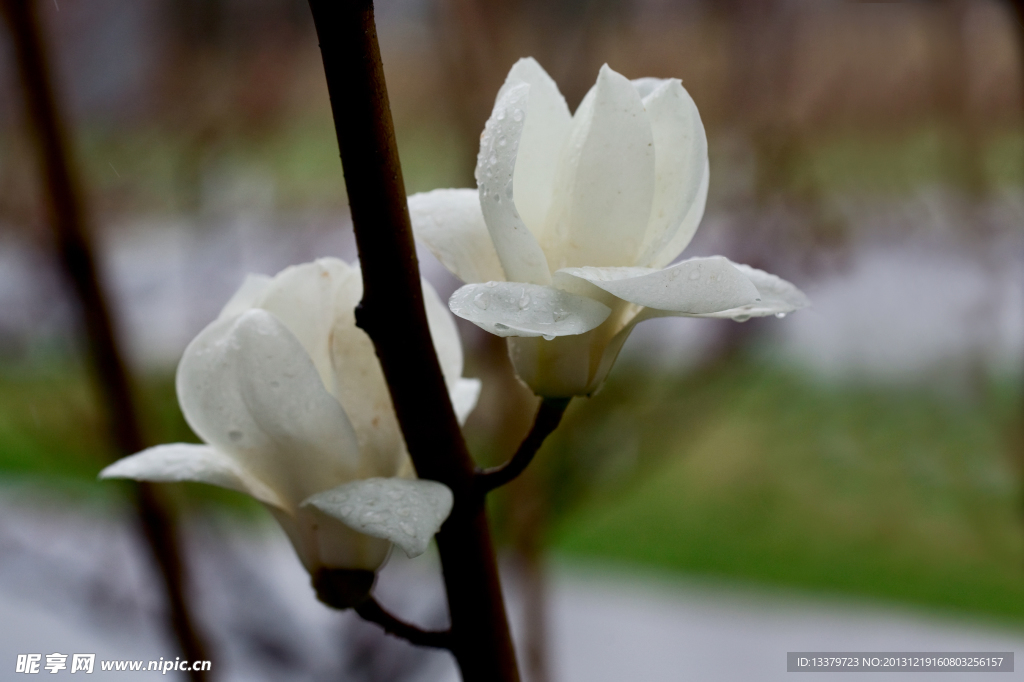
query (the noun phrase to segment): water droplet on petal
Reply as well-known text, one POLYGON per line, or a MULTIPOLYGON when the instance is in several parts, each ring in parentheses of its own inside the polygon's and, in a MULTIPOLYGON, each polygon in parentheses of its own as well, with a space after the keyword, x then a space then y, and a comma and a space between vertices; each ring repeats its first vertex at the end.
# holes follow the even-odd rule
POLYGON ((523 121, 523 113, 521 109, 515 108, 513 115, 513 119, 517 122, 523 121))
POLYGON ((506 146, 507 142, 505 137, 501 136, 498 140, 498 147, 502 147, 506 146))
POLYGON ((524 292, 519 299, 518 304, 519 309, 522 310, 526 309, 531 303, 531 299, 529 295, 524 292))
POLYGON ((415 528, 412 524, 405 522, 401 522, 399 525, 400 529, 406 534, 415 538, 416 534, 415 528))
POLYGON ((475 306, 483 310, 487 309, 489 304, 487 295, 485 293, 481 292, 474 297, 473 301, 475 306))
POLYGON ((500 323, 496 323, 494 326, 495 329, 499 331, 505 331, 511 328, 507 325, 500 323))
POLYGON ((782 319, 786 317, 787 313, 783 312, 780 312, 775 314, 775 318, 782 319))
POLYGON ((501 202, 501 198, 500 194, 496 192, 493 196, 494 200, 497 204, 501 202))
POLYGON ((490 281, 486 283, 486 286, 490 288, 497 286, 497 282, 495 281, 490 281))
POLYGON ((492 153, 489 158, 488 161, 489 165, 493 166, 497 164, 497 159, 496 155, 492 153))
POLYGON ((752 317, 748 314, 741 314, 733 317, 733 320, 740 323, 748 321, 752 317))
POLYGON ((543 335, 542 336, 543 339, 549 341, 554 340, 555 336, 553 335, 545 335, 547 334, 543 335))
POLYGON ((553 312, 553 318, 555 323, 560 322, 565 319, 569 316, 568 312, 564 310, 557 310, 553 312))
POLYGON ((698 270, 693 270, 689 275, 689 279, 692 281, 698 280, 700 277, 700 271, 698 270))
POLYGON ((495 118, 498 120, 504 120, 506 116, 506 110, 504 109, 500 109, 497 113, 495 118))

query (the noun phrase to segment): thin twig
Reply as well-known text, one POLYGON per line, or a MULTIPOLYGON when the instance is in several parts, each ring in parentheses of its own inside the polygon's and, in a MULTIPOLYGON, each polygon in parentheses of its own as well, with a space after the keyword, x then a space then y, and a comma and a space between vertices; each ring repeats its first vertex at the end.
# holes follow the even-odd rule
POLYGON ((371 597, 355 607, 355 611, 365 620, 369 621, 381 626, 386 633, 402 638, 417 646, 452 649, 452 636, 450 630, 436 631, 427 631, 399 619, 386 611, 374 598, 371 597))
MULTIPOLYGON (((61 265, 78 301, 87 337, 91 361, 104 401, 112 442, 121 457, 143 449, 145 445, 127 371, 114 329, 110 308, 97 276, 92 246, 87 237, 85 214, 80 189, 74 174, 63 121, 59 113, 42 36, 32 0, 1 0, 0 8, 9 25, 16 49, 29 126, 36 146, 52 210, 51 218, 61 265)), ((171 625, 184 655, 191 661, 210 659, 199 637, 188 609, 183 588, 182 561, 172 517, 160 502, 150 485, 135 485, 135 510, 142 531, 162 575, 170 610, 171 625)), ((208 678, 203 671, 191 671, 192 680, 198 682, 208 678)))
POLYGON ((508 461, 501 465, 478 471, 475 477, 475 486, 479 494, 484 494, 506 484, 516 478, 526 469, 545 440, 558 426, 571 398, 543 398, 535 418, 534 424, 516 452, 508 461))
POLYGON ((362 270, 364 295, 357 312, 357 323, 373 341, 408 449, 419 477, 447 484, 454 494, 454 509, 437 536, 452 626, 452 645, 464 682, 518 682, 519 678, 484 505, 473 489, 475 468, 452 408, 427 325, 419 273, 376 32, 371 0, 309 0, 320 45, 362 270))

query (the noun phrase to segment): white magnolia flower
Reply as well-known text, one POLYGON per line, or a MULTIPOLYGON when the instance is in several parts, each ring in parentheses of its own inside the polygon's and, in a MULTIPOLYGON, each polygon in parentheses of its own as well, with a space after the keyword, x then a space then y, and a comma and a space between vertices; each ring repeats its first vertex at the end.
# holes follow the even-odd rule
MULTIPOLYGON (((354 311, 363 293, 360 270, 336 259, 324 259, 286 269, 274 277, 250 275, 219 316, 189 344, 178 367, 175 387, 187 422, 206 444, 161 444, 107 466, 100 476, 161 482, 196 481, 245 492, 265 504, 284 528, 306 568, 314 575, 321 569, 376 569, 383 563, 393 542, 412 556, 422 553, 452 508, 452 492, 440 483, 415 479, 378 359, 368 336, 355 325, 354 311)), ((474 408, 479 392, 479 380, 462 378, 462 351, 454 320, 426 281, 423 288, 429 326, 449 391, 460 422, 474 408)))
POLYGON ((532 57, 518 61, 510 71, 483 132, 476 170, 478 189, 442 189, 408 198, 415 233, 452 272, 468 284, 451 296, 450 308, 458 315, 499 336, 509 337, 510 354, 518 375, 540 396, 559 397, 589 394, 601 385, 632 327, 644 319, 668 315, 746 319, 753 316, 782 315, 808 305, 806 297, 791 284, 765 272, 720 257, 694 258, 669 266, 690 241, 703 215, 708 187, 707 139, 695 104, 677 79, 642 78, 631 82, 605 65, 573 117, 553 80, 532 57))

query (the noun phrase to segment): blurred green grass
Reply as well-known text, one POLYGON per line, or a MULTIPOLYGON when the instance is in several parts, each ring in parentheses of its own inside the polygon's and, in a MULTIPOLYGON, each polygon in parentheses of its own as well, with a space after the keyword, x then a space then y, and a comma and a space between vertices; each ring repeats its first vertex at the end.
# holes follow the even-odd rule
MULTIPOLYGON (((1024 620, 1024 537, 1017 468, 1011 457, 1018 392, 1011 385, 994 382, 974 394, 918 386, 834 384, 773 362, 749 358, 686 374, 672 374, 620 363, 605 389, 593 399, 575 401, 563 426, 548 442, 535 465, 549 492, 552 525, 548 545, 559 554, 834 593, 864 596, 1024 620)), ((27 367, 0 367, 0 482, 71 489, 77 498, 110 500, 124 492, 117 484, 96 482, 95 475, 113 455, 104 443, 102 420, 93 406, 91 382, 84 368, 66 361, 38 361, 27 367)), ((195 441, 178 410, 169 375, 149 375, 140 382, 140 394, 147 408, 146 427, 155 442, 195 441)), ((243 496, 204 485, 164 487, 179 504, 193 512, 224 511, 245 517, 258 512, 258 505, 243 496)))
POLYGON ((635 368, 617 367, 608 391, 578 409, 546 453, 554 461, 574 460, 576 466, 554 465, 550 481, 576 491, 575 502, 563 504, 550 543, 569 556, 596 557, 678 571, 914 603, 1024 620, 1024 530, 1017 469, 1011 457, 1016 397, 1011 387, 994 385, 969 399, 923 387, 835 385, 781 367, 741 362, 706 376, 666 378, 635 368), (565 472, 582 467, 591 482, 573 485, 565 472))

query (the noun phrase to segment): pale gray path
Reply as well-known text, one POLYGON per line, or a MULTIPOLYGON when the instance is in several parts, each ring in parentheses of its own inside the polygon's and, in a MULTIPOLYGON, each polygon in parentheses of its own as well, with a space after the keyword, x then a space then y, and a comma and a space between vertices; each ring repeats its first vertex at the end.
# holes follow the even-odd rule
MULTIPOLYGON (((1024 631, 885 605, 810 598, 803 595, 612 568, 556 563, 551 580, 551 645, 556 682, 675 682, 681 680, 825 680, 831 675, 785 673, 786 651, 1024 651, 1024 631)), ((337 614, 316 603, 304 571, 277 527, 222 522, 190 530, 196 595, 202 622, 217 648, 213 664, 224 680, 403 680, 422 682, 457 680, 454 668, 447 654, 425 653, 392 639, 347 614, 337 614)), ((162 630, 147 561, 122 519, 94 509, 57 510, 19 495, 4 494, 0 510, 0 680, 25 678, 13 674, 17 653, 96 653, 98 659, 152 660, 176 655, 162 630)), ((414 561, 394 557, 377 584, 381 601, 403 617, 428 625, 444 624, 437 559, 430 554, 414 561)), ((514 625, 520 621, 514 571, 506 573, 514 625)), ((1021 672, 996 676, 942 674, 941 680, 1019 679, 1021 672)), ((95 672, 91 679, 130 679, 131 674, 95 672)), ((895 678, 890 673, 868 680, 895 678)))

